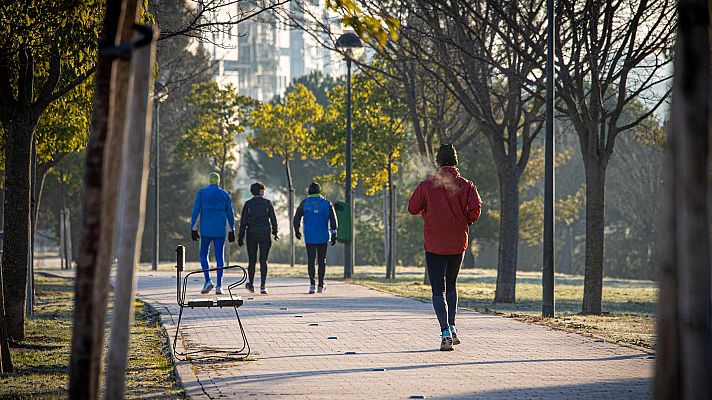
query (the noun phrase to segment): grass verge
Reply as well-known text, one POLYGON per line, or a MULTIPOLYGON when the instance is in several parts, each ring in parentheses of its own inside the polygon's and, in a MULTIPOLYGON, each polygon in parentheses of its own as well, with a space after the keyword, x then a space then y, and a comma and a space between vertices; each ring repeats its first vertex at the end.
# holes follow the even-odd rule
MULTIPOLYGON (((67 399, 68 370, 71 340, 73 300, 73 280, 60 278, 36 276, 36 293, 35 316, 26 320, 26 340, 13 346, 11 352, 15 370, 13 374, 0 374, 0 399, 67 399)), ((172 399, 184 397, 182 388, 177 384, 173 366, 168 350, 165 333, 161 327, 159 314, 143 302, 135 301, 135 320, 132 328, 129 355, 126 399, 172 399)))

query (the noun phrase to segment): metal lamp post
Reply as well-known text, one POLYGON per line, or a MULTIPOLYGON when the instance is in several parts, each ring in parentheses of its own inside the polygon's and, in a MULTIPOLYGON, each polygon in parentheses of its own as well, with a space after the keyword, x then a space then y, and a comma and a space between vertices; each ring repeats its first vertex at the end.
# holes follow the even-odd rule
POLYGON ((346 32, 339 37, 335 44, 337 49, 344 54, 347 67, 347 93, 346 126, 346 155, 345 198, 345 202, 349 206, 351 214, 351 240, 345 243, 344 278, 350 278, 353 273, 355 255, 354 236, 354 199, 352 185, 352 130, 351 121, 352 117, 351 72, 351 68, 352 60, 357 59, 362 55, 364 50, 363 45, 359 37, 353 32, 346 32))
POLYGON ((160 104, 167 98, 166 87, 161 83, 155 80, 154 91, 154 100, 155 114, 153 132, 154 130, 154 141, 153 145, 154 151, 154 192, 153 239, 152 270, 157 270, 159 262, 159 175, 159 160, 160 156, 159 145, 159 132, 160 104))
POLYGON ((555 191, 554 170, 554 56, 554 0, 546 0, 548 29, 547 30, 546 81, 545 150, 545 176, 544 217, 543 263, 542 286, 542 316, 547 317, 553 317, 555 312, 554 283, 554 195, 555 191))

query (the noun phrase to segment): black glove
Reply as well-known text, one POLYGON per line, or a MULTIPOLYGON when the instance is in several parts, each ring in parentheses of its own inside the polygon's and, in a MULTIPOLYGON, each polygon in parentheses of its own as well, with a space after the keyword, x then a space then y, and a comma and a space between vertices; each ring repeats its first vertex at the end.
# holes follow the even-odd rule
POLYGON ((191 230, 191 237, 193 241, 197 241, 200 237, 197 231, 195 230, 191 230))
POLYGON ((336 244, 337 240, 337 235, 335 231, 331 236, 331 246, 334 246, 336 244))
POLYGON ((244 244, 244 242, 242 238, 238 238, 237 242, 239 247, 242 247, 244 244))
POLYGON ((295 236, 297 240, 301 240, 302 236, 300 232, 301 231, 295 230, 295 236))
POLYGON ((277 241, 279 240, 279 237, 277 233, 274 233, 273 236, 274 240, 277 241))
POLYGON ((232 243, 236 242, 235 241, 235 235, 234 231, 230 231, 228 234, 228 241, 232 243))

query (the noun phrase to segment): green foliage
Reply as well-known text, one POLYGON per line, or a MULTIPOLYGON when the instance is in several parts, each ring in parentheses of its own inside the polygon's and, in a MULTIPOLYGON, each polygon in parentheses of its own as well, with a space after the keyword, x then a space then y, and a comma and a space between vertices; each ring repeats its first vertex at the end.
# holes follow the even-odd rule
MULTIPOLYGON (((62 80, 66 82, 90 69, 96 60, 97 43, 103 19, 106 0, 60 1, 42 1, 16 2, 5 2, 0 9, 0 33, 4 39, 2 51, 3 56, 9 57, 11 70, 19 71, 18 59, 12 54, 24 48, 29 49, 34 57, 35 68, 34 73, 35 79, 40 83, 48 76, 52 60, 58 56, 61 61, 62 80)), ((63 86, 61 81, 59 87, 63 86)))
MULTIPOLYGON (((352 144, 354 187, 359 180, 363 184, 368 195, 372 195, 382 188, 383 184, 388 182, 389 174, 397 173, 397 165, 406 144, 406 133, 404 117, 405 112, 401 103, 390 93, 389 82, 380 75, 374 77, 356 73, 353 80, 352 103, 352 144)), ((322 155, 332 167, 340 168, 345 165, 346 98, 346 89, 344 85, 338 85, 329 94, 330 103, 320 124, 315 139, 315 145, 324 151, 322 155)), ((331 175, 328 179, 342 181, 346 171, 342 169, 335 175, 331 175)))
MULTIPOLYGON (((176 153, 181 160, 188 160, 194 158, 204 158, 210 160, 214 168, 219 170, 225 175, 228 164, 237 161, 237 136, 245 131, 248 116, 255 103, 252 99, 239 95, 231 84, 221 89, 216 82, 211 81, 195 84, 186 102, 196 112, 193 121, 186 127, 176 148, 176 153)), ((226 182, 226 176, 221 177, 226 182)))
POLYGON ((297 84, 292 91, 288 92, 283 102, 275 104, 263 103, 251 113, 250 124, 255 130, 255 135, 248 137, 248 142, 251 148, 263 151, 270 157, 278 157, 284 162, 296 159, 297 155, 305 158, 310 156, 319 157, 319 150, 314 144, 313 138, 314 126, 322 117, 323 109, 316 101, 314 94, 302 84, 297 84))
POLYGON ((35 131, 35 139, 37 151, 37 162, 42 163, 51 160, 55 154, 81 151, 87 145, 89 124, 91 116, 91 101, 93 86, 91 78, 58 99, 51 103, 42 116, 35 131))

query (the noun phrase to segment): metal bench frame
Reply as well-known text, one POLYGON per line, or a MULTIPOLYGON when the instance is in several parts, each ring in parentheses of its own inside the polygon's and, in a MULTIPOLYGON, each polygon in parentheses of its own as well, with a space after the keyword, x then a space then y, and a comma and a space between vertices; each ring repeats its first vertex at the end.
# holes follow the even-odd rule
POLYGON ((205 270, 201 269, 188 272, 181 281, 181 275, 184 270, 185 260, 185 248, 179 245, 176 250, 177 256, 176 269, 177 303, 180 309, 172 347, 174 355, 179 361, 184 361, 190 358, 195 360, 213 358, 243 360, 249 356, 250 348, 244 328, 237 309, 245 303, 241 297, 232 291, 247 281, 247 271, 243 266, 233 265, 205 270), (181 352, 177 350, 177 344, 184 308, 222 308, 225 307, 233 307, 239 326, 242 339, 242 347, 238 350, 212 349, 205 349, 181 352), (188 280, 191 275, 202 273, 206 271, 211 272, 220 270, 241 270, 243 274, 241 278, 237 281, 227 286, 228 297, 212 299, 186 300, 186 295, 188 280), (204 354, 210 350, 213 354, 204 354))

